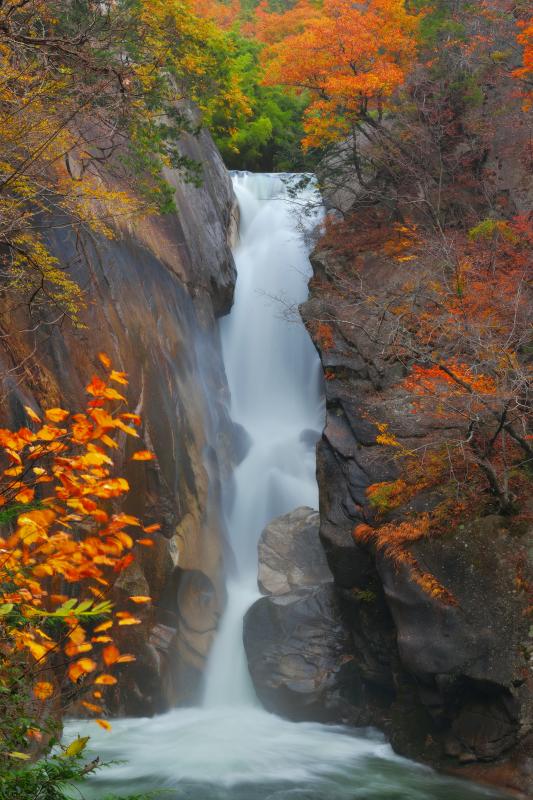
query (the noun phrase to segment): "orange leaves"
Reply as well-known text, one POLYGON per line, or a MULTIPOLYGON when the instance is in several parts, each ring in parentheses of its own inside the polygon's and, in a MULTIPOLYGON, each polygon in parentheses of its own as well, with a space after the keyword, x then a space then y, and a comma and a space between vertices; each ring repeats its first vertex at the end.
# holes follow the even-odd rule
MULTIPOLYGON (((64 670, 73 684, 89 681, 100 686, 113 686, 118 680, 108 673, 98 674, 99 665, 106 668, 135 661, 135 655, 120 652, 113 640, 112 627, 138 625, 141 621, 127 611, 113 612, 106 598, 111 576, 127 568, 135 558, 131 551, 135 543, 127 528, 143 528, 138 518, 122 511, 114 512, 108 501, 122 498, 129 490, 128 480, 111 472, 115 464, 109 453, 118 448, 125 434, 138 438, 136 427, 142 423, 137 414, 110 408, 111 404, 122 403, 123 397, 108 382, 127 385, 127 375, 112 369, 108 357, 100 353, 100 361, 109 373, 108 379, 93 378, 87 388, 89 399, 84 413, 73 413, 58 406, 43 410, 42 418, 28 406, 26 412, 36 432, 24 427, 16 431, 0 430, 0 495, 0 505, 8 508, 14 503, 29 505, 38 498, 40 506, 16 515, 14 529, 3 542, 4 555, 0 561, 0 607, 15 620, 5 640, 3 654, 25 650, 41 668, 52 652, 62 652, 69 662, 64 670), (82 597, 97 598, 79 600, 57 592, 56 580, 82 588, 82 597), (61 623, 50 636, 37 626, 43 616, 60 618, 61 623), (97 625, 88 637, 87 626, 94 619, 110 613, 112 617, 97 625)), ((53 694, 53 685, 45 681, 36 681, 33 688, 35 698, 43 702, 53 694)), ((155 458, 149 450, 137 450, 132 459, 141 463, 155 458)), ((101 714, 100 706, 83 701, 88 710, 101 714)), ((148 603, 149 597, 133 596, 132 603, 148 603)), ((148 534, 159 529, 159 525, 154 524, 142 529, 148 534)))
POLYGON ((106 353, 102 352, 98 353, 98 358, 106 370, 110 370, 112 365, 111 359, 109 357, 106 353))
POLYGON ((33 688, 33 692, 35 696, 38 700, 44 701, 52 696, 54 689, 52 684, 48 682, 39 681, 34 684, 33 688))
POLYGON ((102 655, 103 659, 106 666, 110 666, 116 662, 120 656, 120 652, 114 644, 110 644, 103 648, 102 655))
MULTIPOLYGON (((83 658, 69 665, 68 670, 68 674, 72 682, 76 683, 82 675, 86 675, 95 670, 96 670, 97 666, 96 662, 88 658, 83 658)), ((94 681, 97 682, 98 678, 94 681)))
POLYGON ((151 602, 151 597, 149 596, 130 596, 128 599, 137 604, 142 604, 151 602))
POLYGON ((155 459, 155 455, 151 451, 145 450, 141 450, 135 452, 132 456, 132 461, 149 461, 155 459))
POLYGON ((492 395, 496 390, 496 383, 491 376, 480 374, 475 374, 472 369, 465 364, 452 362, 448 365, 439 366, 435 365, 426 368, 416 364, 412 366, 411 374, 404 381, 404 387, 418 395, 434 395, 444 389, 448 394, 459 395, 465 395, 471 393, 476 393, 482 395, 492 395))
POLYGON ((100 705, 94 704, 87 701, 81 701, 81 704, 90 711, 94 713, 101 713, 103 709, 100 705))
POLYGON ((322 351, 327 351, 333 348, 335 344, 332 325, 330 323, 320 322, 316 326, 314 334, 318 344, 322 351))
POLYGON ((268 29, 268 14, 261 14, 263 37, 270 43, 265 52, 267 83, 294 86, 297 92, 309 91, 311 101, 305 113, 304 128, 307 134, 303 141, 304 147, 320 147, 351 135, 351 126, 367 113, 369 106, 382 104, 402 83, 415 55, 418 18, 407 12, 403 0, 367 0, 363 5, 344 0, 324 0, 319 12, 304 0, 294 6, 268 29), (287 30, 279 26, 285 19, 289 22, 287 30), (275 29, 284 31, 281 37, 275 29))
POLYGON ((110 731, 112 727, 110 723, 106 720, 104 719, 98 718, 94 720, 96 721, 95 722, 106 731, 110 731))
POLYGON ((114 685, 118 682, 116 677, 106 673, 102 673, 95 678, 94 683, 96 685, 100 685, 109 686, 114 685))
POLYGON ((521 31, 517 36, 517 42, 523 47, 523 55, 522 66, 514 70, 512 74, 516 78, 524 82, 523 96, 524 100, 523 107, 525 111, 529 111, 533 105, 533 90, 531 86, 533 74, 533 15, 526 20, 521 20, 517 23, 521 31))

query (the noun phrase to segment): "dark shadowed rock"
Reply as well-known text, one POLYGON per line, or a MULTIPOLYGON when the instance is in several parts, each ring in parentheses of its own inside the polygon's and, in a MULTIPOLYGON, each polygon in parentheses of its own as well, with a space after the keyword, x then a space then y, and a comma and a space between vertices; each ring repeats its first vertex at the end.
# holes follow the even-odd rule
POLYGON ((262 533, 258 545, 259 562, 258 583, 262 593, 278 595, 300 588, 330 581, 331 576, 324 553, 319 540, 319 517, 318 512, 308 507, 300 507, 271 521, 262 533))
POLYGON ((521 581, 531 581, 531 571, 527 561, 533 540, 530 536, 511 536, 502 517, 487 517, 445 536, 423 539, 410 548, 412 553, 452 594, 456 604, 445 604, 427 594, 413 581, 408 567, 395 564, 381 554, 378 558, 378 568, 397 631, 398 648, 402 666, 421 681, 420 698, 436 722, 448 731, 444 743, 446 753, 462 760, 490 760, 500 756, 519 741, 533 726, 533 704, 528 683, 528 653, 524 646, 528 639, 527 596, 517 579, 517 564, 521 565, 521 581))
POLYGON ((268 710, 298 720, 339 720, 352 718, 354 703, 360 687, 354 664, 349 631, 343 621, 336 592, 332 584, 324 584, 318 587, 303 589, 287 594, 262 598, 252 605, 244 618, 244 642, 251 676, 258 696, 268 710))

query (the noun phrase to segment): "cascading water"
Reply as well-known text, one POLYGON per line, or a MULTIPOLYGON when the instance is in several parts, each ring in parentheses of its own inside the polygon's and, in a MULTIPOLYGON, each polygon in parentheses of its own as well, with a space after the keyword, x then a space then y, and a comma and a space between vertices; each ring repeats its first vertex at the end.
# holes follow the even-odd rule
MULTIPOLYGON (((205 699, 205 706, 254 703, 255 698, 248 673, 242 640, 242 621, 245 612, 257 597, 257 542, 262 529, 273 518, 302 505, 317 506, 318 493, 315 475, 314 449, 304 431, 319 431, 323 426, 323 411, 319 386, 319 360, 303 325, 280 314, 280 303, 297 304, 306 298, 310 267, 304 241, 296 227, 282 178, 278 176, 244 174, 233 179, 241 214, 240 243, 235 254, 238 276, 232 313, 221 323, 223 355, 231 397, 231 417, 247 431, 250 449, 235 473, 234 501, 228 516, 227 526, 235 559, 235 568, 227 583, 227 606, 209 662, 205 699)), ((315 226, 318 219, 308 220, 309 227, 315 226)))
POLYGON ((208 664, 204 702, 200 708, 178 709, 150 719, 123 719, 114 721, 112 733, 103 733, 92 721, 70 720, 65 729, 67 741, 78 733, 91 736, 91 749, 104 760, 123 761, 97 773, 85 795, 101 800, 107 792, 122 795, 163 788, 169 800, 381 800, 470 800, 501 795, 447 778, 397 756, 378 734, 310 723, 291 723, 259 708, 248 674, 242 641, 242 622, 245 611, 257 597, 257 539, 269 519, 302 505, 317 506, 317 492, 311 431, 318 431, 322 424, 319 363, 302 324, 281 316, 279 300, 291 306, 305 299, 310 268, 305 245, 292 211, 293 206, 278 175, 235 175, 234 183, 241 210, 241 240, 236 252, 238 275, 234 307, 221 326, 224 358, 232 400, 232 416, 246 431, 250 440, 249 452, 236 470, 233 497, 226 519, 236 563, 227 580, 228 601, 208 664))

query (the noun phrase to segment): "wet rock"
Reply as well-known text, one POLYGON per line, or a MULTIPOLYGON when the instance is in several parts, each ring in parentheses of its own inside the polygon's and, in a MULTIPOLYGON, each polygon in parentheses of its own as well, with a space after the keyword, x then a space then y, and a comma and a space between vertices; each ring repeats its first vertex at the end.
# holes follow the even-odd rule
POLYGON ((300 507, 271 521, 262 533, 258 545, 259 563, 258 582, 260 590, 265 594, 279 595, 300 588, 331 581, 331 575, 318 537, 319 523, 318 512, 308 507, 300 507))
MULTIPOLYGON (((59 267, 83 287, 87 307, 81 314, 82 328, 73 328, 64 319, 61 328, 47 325, 44 317, 37 326, 22 303, 13 313, 0 312, 9 343, 0 353, 0 376, 4 376, 2 392, 8 399, 0 411, 0 426, 24 425, 23 404, 36 408, 56 405, 80 411, 85 405, 85 386, 92 375, 99 372, 98 351, 107 352, 115 368, 129 373, 128 407, 143 417, 139 440, 126 442, 116 454, 117 470, 132 487, 121 509, 148 524, 159 523, 162 531, 154 536, 154 548, 136 548, 136 566, 121 577, 115 591, 119 600, 128 605, 127 594, 151 595, 154 607, 138 610, 144 622, 135 633, 120 628, 120 648, 135 654, 138 660, 120 684, 121 697, 112 692, 111 709, 127 714, 160 712, 175 703, 175 687, 166 684, 161 660, 148 645, 154 624, 159 622, 179 630, 178 614, 202 630, 211 628, 214 603, 219 612, 224 602, 223 574, 223 536, 220 511, 222 488, 233 466, 232 427, 227 408, 228 398, 216 318, 230 309, 236 272, 228 242, 235 222, 235 200, 229 176, 207 131, 197 137, 183 137, 183 152, 203 164, 203 184, 198 187, 184 182, 178 173, 170 170, 165 175, 174 188, 177 213, 119 222, 112 241, 87 230, 72 230, 63 216, 51 220, 45 235, 52 254, 58 259, 59 267), (211 585, 214 599, 206 604, 201 591, 175 594, 175 570, 177 563, 183 571, 203 573, 211 585), (140 447, 152 448, 157 457, 155 462, 131 462, 131 452, 140 447), (13 363, 25 363, 24 373, 15 377, 13 363)), ((191 647, 181 646, 173 652, 174 665, 183 677, 180 698, 193 696, 211 639, 207 633, 191 647)))
POLYGON ((264 597, 255 602, 244 617, 244 642, 251 676, 259 698, 267 710, 298 720, 340 721, 351 717, 355 707, 356 695, 360 689, 358 677, 354 668, 349 631, 343 621, 337 595, 332 584, 324 584, 318 587, 302 589, 283 595, 264 597))

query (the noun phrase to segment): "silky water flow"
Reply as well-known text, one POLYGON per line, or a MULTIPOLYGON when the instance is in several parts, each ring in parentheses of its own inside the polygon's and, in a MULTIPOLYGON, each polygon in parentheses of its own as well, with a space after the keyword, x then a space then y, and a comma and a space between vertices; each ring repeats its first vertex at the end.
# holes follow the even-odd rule
POLYGON ((320 212, 302 222, 296 210, 314 198, 309 187, 290 197, 286 187, 292 176, 238 173, 233 179, 241 214, 240 239, 235 254, 238 275, 233 310, 221 323, 223 355, 231 396, 231 418, 245 429, 250 448, 235 472, 231 506, 227 513, 227 527, 234 558, 227 582, 227 603, 208 662, 203 704, 194 708, 180 708, 152 718, 114 720, 111 732, 103 732, 93 721, 69 720, 65 726, 65 741, 78 734, 90 736, 90 753, 114 764, 98 772, 83 792, 86 797, 101 800, 108 794, 123 796, 161 788, 161 800, 370 800, 467 800, 499 796, 492 791, 438 775, 429 769, 397 756, 378 733, 312 723, 292 723, 263 710, 256 698, 247 668, 242 638, 243 614, 259 596, 257 585, 257 541, 268 520, 302 505, 318 507, 314 443, 323 425, 324 413, 319 360, 297 312, 297 304, 305 300, 311 271, 305 233, 319 222, 320 212))

